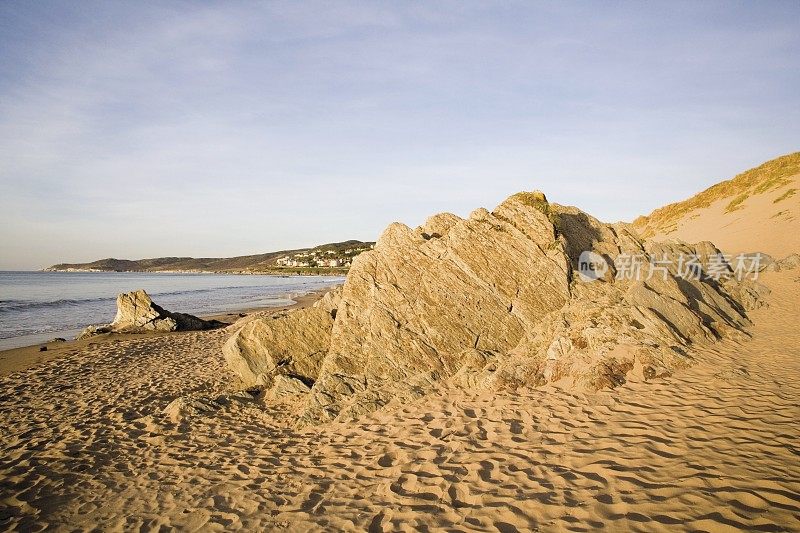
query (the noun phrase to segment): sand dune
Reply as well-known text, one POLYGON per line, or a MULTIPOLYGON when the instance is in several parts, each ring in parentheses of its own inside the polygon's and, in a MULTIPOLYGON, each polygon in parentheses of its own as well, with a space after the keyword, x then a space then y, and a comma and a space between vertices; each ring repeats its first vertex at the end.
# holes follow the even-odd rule
POLYGON ((715 201, 709 207, 695 211, 689 216, 679 221, 674 231, 659 231, 654 234, 653 240, 663 240, 669 238, 675 238, 691 242, 702 240, 712 241, 723 251, 733 254, 760 251, 778 258, 800 251, 800 195, 795 194, 777 202, 787 191, 800 189, 800 176, 794 176, 788 185, 775 192, 757 195, 747 199, 738 210, 729 211, 727 207, 731 200, 727 198, 715 201))
POLYGON ((741 174, 730 180, 719 183, 689 199, 662 207, 645 217, 639 217, 633 224, 642 235, 653 240, 680 239, 688 242, 711 241, 724 252, 733 254, 759 251, 767 253, 778 259, 800 251, 800 175, 800 151, 774 159, 741 174))
POLYGON ((230 392, 236 388, 219 355, 222 342, 232 333, 229 329, 89 344, 52 361, 3 377, 0 404, 2 440, 0 528, 28 530, 54 529, 157 530, 163 526, 191 530, 288 528, 292 530, 402 530, 437 529, 581 531, 596 528, 645 531, 720 530, 780 531, 800 529, 800 465, 798 461, 800 398, 800 277, 793 271, 767 274, 762 278, 773 290, 769 308, 753 311, 752 338, 721 342, 692 355, 698 363, 672 376, 644 383, 631 381, 611 392, 579 394, 553 387, 487 394, 444 391, 397 410, 376 412, 351 424, 340 423, 299 431, 290 427, 297 405, 267 405, 230 392), (218 399, 209 412, 194 411, 175 423, 162 410, 175 398, 186 394, 218 399))

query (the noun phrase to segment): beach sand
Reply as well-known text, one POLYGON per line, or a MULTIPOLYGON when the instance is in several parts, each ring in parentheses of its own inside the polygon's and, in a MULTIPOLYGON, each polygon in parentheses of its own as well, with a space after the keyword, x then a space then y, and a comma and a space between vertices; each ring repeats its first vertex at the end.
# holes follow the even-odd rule
POLYGON ((292 530, 417 530, 434 529, 580 531, 592 529, 647 531, 800 530, 800 332, 800 275, 793 271, 764 274, 761 280, 773 289, 769 308, 753 311, 752 339, 727 340, 691 354, 697 363, 673 376, 646 382, 631 381, 614 390, 591 393, 568 392, 552 386, 509 393, 443 391, 396 410, 374 413, 351 424, 340 423, 298 431, 289 426, 296 404, 268 405, 234 392, 238 386, 222 360, 220 348, 237 324, 218 330, 68 344, 39 356, 48 359, 32 363, 13 372, 1 378, 0 419, 2 438, 0 529, 44 529, 159 530, 162 526, 201 531, 284 528, 292 530), (178 396, 191 395, 220 399, 207 413, 196 412, 175 421, 161 411, 178 396))
MULTIPOLYGON (((5 350, 0 350, 0 377, 46 362, 51 361, 63 355, 77 353, 95 345, 134 339, 146 339, 161 336, 170 336, 184 334, 180 333, 153 332, 140 334, 104 334, 78 341, 70 340, 63 342, 48 341, 24 347, 5 350), (46 347, 47 351, 41 351, 41 347, 46 347)), ((207 320, 216 320, 228 324, 237 323, 241 324, 255 316, 265 314, 271 314, 304 307, 311 304, 322 296, 324 292, 316 291, 293 298, 294 304, 286 306, 274 307, 247 308, 226 313, 200 316, 207 320), (247 315, 242 318, 240 314, 247 315)))

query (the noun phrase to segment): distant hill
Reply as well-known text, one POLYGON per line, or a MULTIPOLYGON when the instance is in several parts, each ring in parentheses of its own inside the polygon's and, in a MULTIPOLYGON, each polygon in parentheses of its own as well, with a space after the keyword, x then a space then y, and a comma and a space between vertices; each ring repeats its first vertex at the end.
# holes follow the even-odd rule
POLYGON ((133 260, 109 258, 86 263, 63 263, 47 267, 46 271, 95 271, 118 272, 157 272, 180 271, 207 272, 232 272, 299 271, 299 269, 281 268, 276 265, 276 259, 297 254, 310 254, 331 251, 341 255, 348 255, 346 251, 350 250, 350 255, 354 254, 353 250, 369 249, 374 243, 355 240, 342 241, 344 242, 329 243, 310 248, 277 251, 260 254, 225 258, 209 258, 169 257, 133 260))
POLYGON ((675 238, 690 242, 710 240, 727 253, 759 251, 780 257, 800 251, 800 172, 800 152, 796 152, 772 160, 713 186, 686 200, 668 205, 653 211, 650 215, 637 218, 633 223, 637 230, 645 237, 654 239, 675 238))

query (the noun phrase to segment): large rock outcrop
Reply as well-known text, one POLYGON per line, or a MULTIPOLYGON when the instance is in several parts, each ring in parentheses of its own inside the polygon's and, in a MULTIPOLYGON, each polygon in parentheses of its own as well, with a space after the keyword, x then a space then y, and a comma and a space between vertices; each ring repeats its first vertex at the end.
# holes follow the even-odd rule
POLYGON ((139 333, 159 331, 165 332, 176 331, 203 330, 210 329, 224 325, 217 321, 207 321, 192 315, 167 311, 154 303, 144 290, 139 290, 127 293, 122 293, 117 296, 117 311, 114 321, 109 324, 87 327, 78 335, 77 339, 85 338, 104 333, 139 333))
POLYGON ((275 319, 261 319, 240 330, 223 348, 230 367, 248 384, 271 388, 277 375, 289 376, 309 387, 299 419, 300 425, 352 418, 390 404, 416 398, 440 386, 500 389, 555 381, 594 389, 619 385, 631 371, 649 380, 691 363, 685 347, 741 332, 748 324, 742 294, 753 307, 764 290, 753 284, 736 282, 727 266, 717 279, 706 274, 719 251, 711 244, 659 243, 646 245, 628 224, 605 225, 577 209, 548 203, 542 193, 522 193, 512 196, 491 212, 479 208, 465 220, 451 214, 435 215, 415 230, 397 222, 387 227, 373 251, 357 256, 343 287, 316 306, 275 319), (697 279, 679 275, 679 265, 651 268, 649 259, 684 254, 698 257, 697 279), (591 252, 606 265, 588 282, 578 273, 583 252, 591 252), (614 257, 646 257, 637 277, 615 270, 614 257))

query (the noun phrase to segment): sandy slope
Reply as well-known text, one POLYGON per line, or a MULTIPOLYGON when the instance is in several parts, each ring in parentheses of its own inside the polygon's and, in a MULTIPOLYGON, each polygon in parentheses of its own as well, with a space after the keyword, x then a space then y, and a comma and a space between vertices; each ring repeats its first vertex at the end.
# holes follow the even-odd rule
POLYGON ((658 208, 648 215, 637 218, 633 224, 644 237, 660 240, 667 238, 676 238, 692 243, 708 239, 725 252, 733 253, 762 251, 778 259, 800 251, 800 152, 794 152, 771 160, 714 185, 690 198, 658 208))
POLYGON ((793 176, 790 184, 777 190, 752 196, 743 202, 739 209, 728 212, 726 208, 730 202, 731 198, 724 198, 716 201, 709 206, 692 212, 677 223, 677 228, 673 231, 659 231, 651 238, 656 241, 670 238, 693 242, 708 240, 712 242, 725 252, 732 254, 759 251, 770 254, 778 260, 790 254, 800 252, 800 194, 795 194, 788 198, 775 202, 787 191, 793 189, 800 190, 800 176, 793 176))
POLYGON ((44 527, 158 530, 162 526, 209 530, 288 528, 293 530, 338 529, 404 530, 438 528, 510 531, 537 528, 548 531, 583 530, 604 526, 609 530, 800 530, 800 332, 800 271, 788 271, 763 277, 774 290, 770 309, 755 311, 752 340, 722 342, 695 356, 699 363, 677 375, 647 383, 630 382, 615 391, 583 395, 550 388, 495 395, 444 392, 392 413, 376 413, 358 422, 298 432, 286 427, 291 407, 267 407, 246 399, 232 399, 214 414, 189 416, 176 425, 159 412, 176 396, 196 392, 216 397, 232 386, 218 353, 230 331, 197 332, 89 345, 50 362, 1 378, 0 421, 2 436, 0 528, 40 529, 44 527))

